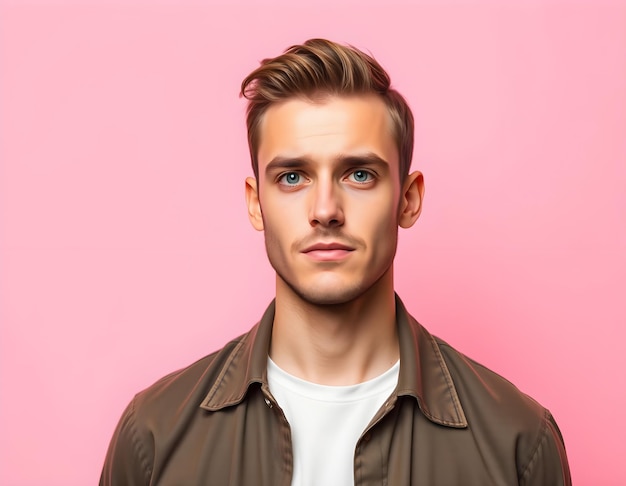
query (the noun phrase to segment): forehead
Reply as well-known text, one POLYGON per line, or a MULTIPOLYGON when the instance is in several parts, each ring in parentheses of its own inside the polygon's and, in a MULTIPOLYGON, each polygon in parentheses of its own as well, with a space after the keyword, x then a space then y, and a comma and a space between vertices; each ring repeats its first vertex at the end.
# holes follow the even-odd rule
POLYGON ((383 100, 375 95, 359 95, 357 96, 330 96, 318 101, 295 98, 280 102, 269 107, 261 120, 258 152, 259 170, 262 173, 265 166, 275 157, 306 157, 310 159, 322 161, 344 156, 362 153, 373 153, 394 166, 398 164, 398 155, 393 136, 391 118, 383 100))

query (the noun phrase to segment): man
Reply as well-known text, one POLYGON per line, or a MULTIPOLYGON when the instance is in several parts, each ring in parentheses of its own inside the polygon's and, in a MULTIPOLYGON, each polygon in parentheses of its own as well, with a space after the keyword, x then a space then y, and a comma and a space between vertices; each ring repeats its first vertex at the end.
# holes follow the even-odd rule
POLYGON ((250 150, 255 177, 246 179, 246 196, 249 218, 254 228, 264 232, 267 254, 276 274, 276 298, 252 330, 190 366, 164 378, 136 396, 125 411, 112 439, 102 474, 100 485, 365 485, 571 485, 562 437, 550 413, 507 381, 432 336, 408 314, 393 288, 393 264, 399 227, 410 228, 419 217, 424 193, 423 174, 409 171, 413 147, 413 116, 403 97, 390 87, 389 77, 373 58, 355 49, 318 39, 288 49, 283 55, 265 61, 242 83, 242 94, 249 100, 247 121, 250 150))

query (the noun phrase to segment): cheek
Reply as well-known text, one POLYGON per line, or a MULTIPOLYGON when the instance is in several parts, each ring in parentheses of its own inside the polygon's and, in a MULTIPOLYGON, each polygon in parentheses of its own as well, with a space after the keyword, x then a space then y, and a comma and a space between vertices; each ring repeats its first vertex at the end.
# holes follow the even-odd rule
POLYGON ((397 209, 394 200, 387 203, 380 203, 374 206, 369 207, 367 211, 362 211, 359 215, 358 221, 354 221, 352 230, 366 241, 372 256, 375 260, 382 259, 385 261, 395 252, 397 241, 398 224, 397 223, 397 209))
POLYGON ((263 220, 266 241, 283 246, 289 246, 296 235, 301 224, 302 217, 296 205, 283 202, 285 201, 278 202, 268 198, 261 201, 261 209, 263 220))
POLYGON ((353 229, 365 232, 371 232, 376 237, 381 237, 391 229, 397 227, 397 221, 398 217, 397 204, 393 198, 391 196, 384 198, 377 198, 370 201, 355 201, 355 207, 353 212, 352 225, 353 229))
POLYGON ((261 192, 259 200, 264 219, 276 225, 297 225, 304 221, 308 221, 306 218, 307 211, 306 210, 307 202, 305 198, 304 192, 300 193, 285 194, 273 187, 271 189, 261 192))

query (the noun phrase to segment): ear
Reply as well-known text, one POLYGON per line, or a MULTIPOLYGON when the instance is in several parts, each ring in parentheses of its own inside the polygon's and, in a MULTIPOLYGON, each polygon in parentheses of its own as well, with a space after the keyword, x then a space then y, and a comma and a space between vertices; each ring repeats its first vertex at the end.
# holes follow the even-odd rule
POLYGON ((423 198, 424 196, 424 182, 422 172, 416 171, 407 176, 404 182, 402 190, 399 208, 398 224, 403 228, 410 228, 417 220, 421 212, 423 198))
POLYGON ((264 228, 258 190, 257 180, 252 177, 247 177, 245 181, 245 194, 249 219, 253 227, 258 231, 263 231, 264 228))

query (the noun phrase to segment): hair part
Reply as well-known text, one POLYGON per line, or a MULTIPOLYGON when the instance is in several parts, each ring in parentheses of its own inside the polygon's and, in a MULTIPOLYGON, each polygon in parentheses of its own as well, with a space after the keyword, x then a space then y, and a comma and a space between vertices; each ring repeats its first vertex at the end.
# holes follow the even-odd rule
POLYGON ((395 90, 391 88, 389 75, 373 57, 351 46, 344 46, 325 39, 311 39, 300 45, 294 45, 277 57, 263 60, 260 66, 246 77, 242 82, 240 95, 248 100, 247 113, 247 122, 248 142, 253 170, 256 178, 259 178, 258 155, 262 119, 267 109, 274 104, 293 98, 302 98, 319 102, 328 96, 341 96, 374 94, 380 96, 388 110, 392 124, 392 132, 399 156, 400 179, 402 183, 410 171, 414 140, 414 121, 412 113, 405 99, 395 90))

